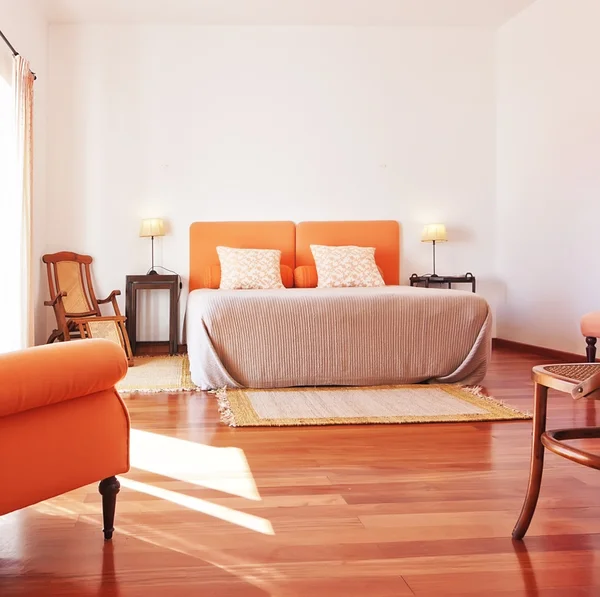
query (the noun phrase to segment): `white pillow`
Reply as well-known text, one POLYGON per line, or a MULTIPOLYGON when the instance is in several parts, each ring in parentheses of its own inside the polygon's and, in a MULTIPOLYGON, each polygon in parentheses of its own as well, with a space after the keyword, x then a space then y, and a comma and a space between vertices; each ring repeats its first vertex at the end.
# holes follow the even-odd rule
POLYGON ((221 268, 220 289, 273 289, 284 288, 281 277, 280 265, 281 251, 269 249, 244 249, 216 246, 221 268))
POLYGON ((317 269, 318 287, 322 288, 333 287, 377 287, 386 285, 377 267, 374 256, 376 248, 370 247, 310 245, 317 269))

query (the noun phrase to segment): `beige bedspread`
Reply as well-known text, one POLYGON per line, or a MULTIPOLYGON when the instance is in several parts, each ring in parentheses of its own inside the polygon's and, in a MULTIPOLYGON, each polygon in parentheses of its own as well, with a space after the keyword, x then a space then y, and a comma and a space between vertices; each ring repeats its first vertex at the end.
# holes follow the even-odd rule
POLYGON ((251 290, 195 290, 189 295, 186 327, 192 379, 201 389, 213 389, 225 386, 261 388, 322 385, 374 385, 428 382, 476 384, 484 378, 491 349, 491 315, 489 305, 481 296, 462 291, 395 286, 380 288, 251 290))

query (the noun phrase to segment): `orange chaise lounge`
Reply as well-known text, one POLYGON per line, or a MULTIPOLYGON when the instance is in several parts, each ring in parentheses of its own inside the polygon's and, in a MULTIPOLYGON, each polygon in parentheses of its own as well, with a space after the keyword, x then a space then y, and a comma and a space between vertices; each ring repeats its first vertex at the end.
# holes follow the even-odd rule
POLYGON ((0 455, 0 488, 0 516, 100 480, 100 491, 102 495, 104 532, 105 539, 112 538, 116 498, 120 485, 115 475, 129 471, 129 447, 130 423, 127 410, 114 385, 125 376, 128 365, 123 349, 115 343, 100 338, 37 347, 0 355, 0 455))

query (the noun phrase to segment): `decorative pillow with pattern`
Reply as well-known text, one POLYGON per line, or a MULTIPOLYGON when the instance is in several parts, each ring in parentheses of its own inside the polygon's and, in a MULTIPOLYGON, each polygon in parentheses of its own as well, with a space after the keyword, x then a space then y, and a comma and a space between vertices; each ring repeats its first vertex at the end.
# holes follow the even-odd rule
POLYGON ((281 251, 269 249, 243 249, 217 246, 217 251, 220 263, 221 271, 220 289, 276 289, 285 288, 282 282, 280 266, 281 251))
POLYGON ((385 283, 379 271, 374 258, 376 248, 370 247, 310 245, 317 269, 318 281, 318 288, 345 287, 374 287, 385 286, 385 283))
MULTIPOLYGON (((204 267, 203 284, 204 287, 210 289, 220 289, 221 273, 221 267, 218 263, 204 267)), ((294 270, 289 266, 281 264, 280 269, 282 284, 287 288, 293 288, 294 284, 294 270)), ((314 276, 315 278, 315 282, 314 286, 316 287, 316 267, 314 276)))

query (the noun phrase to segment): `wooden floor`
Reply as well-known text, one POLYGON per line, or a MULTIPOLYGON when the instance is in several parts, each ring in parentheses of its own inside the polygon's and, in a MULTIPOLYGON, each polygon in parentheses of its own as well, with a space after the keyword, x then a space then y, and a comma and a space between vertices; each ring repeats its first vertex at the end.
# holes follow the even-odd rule
MULTIPOLYGON (((229 429, 218 422, 214 398, 205 394, 139 395, 128 399, 132 420, 132 471, 123 477, 117 510, 117 531, 111 544, 102 542, 100 500, 94 485, 0 519, 0 596, 51 596, 188 597, 336 596, 395 597, 408 596, 571 597, 600 596, 600 474, 549 455, 538 510, 524 544, 514 544, 509 537, 521 506, 527 479, 531 422, 520 422, 260 429, 229 429)), ((488 392, 512 405, 528 410, 531 406, 530 368, 548 359, 501 350, 496 352, 485 385, 488 392)), ((594 404, 575 403, 564 395, 551 393, 550 427, 595 423, 594 404)))

